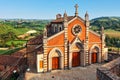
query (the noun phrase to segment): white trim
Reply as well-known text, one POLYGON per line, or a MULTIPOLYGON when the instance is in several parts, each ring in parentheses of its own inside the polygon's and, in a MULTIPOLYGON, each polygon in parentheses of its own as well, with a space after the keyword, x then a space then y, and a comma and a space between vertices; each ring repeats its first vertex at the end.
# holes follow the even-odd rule
POLYGON ((99 52, 97 54, 97 62, 101 62, 101 48, 96 44, 92 45, 92 47, 90 48, 89 57, 89 64, 93 63, 91 61, 92 57, 91 59, 92 49, 94 49, 96 46, 99 50, 99 52))
POLYGON ((70 48, 72 49, 73 45, 77 42, 81 43, 80 39, 78 38, 80 37, 76 37, 72 44, 71 44, 70 48))
POLYGON ((65 30, 61 31, 53 35, 46 40, 50 40, 55 37, 65 32, 63 31, 65 30))
POLYGON ((37 57, 37 72, 43 72, 43 67, 41 70, 40 67, 40 61, 43 61, 43 54, 38 54, 37 57))
POLYGON ((48 70, 51 71, 52 69, 52 55, 55 51, 56 50, 57 50, 61 53, 58 53, 59 58, 60 56, 59 62, 60 60, 59 64, 59 68, 62 69, 64 68, 64 56, 62 51, 58 48, 53 48, 50 52, 48 56, 48 70))
POLYGON ((92 33, 94 34, 95 34, 95 35, 100 37, 100 34, 97 33, 91 30, 88 31, 92 33))
POLYGON ((68 24, 72 22, 76 19, 78 18, 76 17, 73 18, 73 19, 68 22, 68 24))
POLYGON ((78 19, 84 23, 84 21, 78 17, 74 17, 73 19, 68 22, 68 24, 69 24, 75 20, 76 19, 78 19))
POLYGON ((93 50, 96 46, 99 50, 100 53, 101 51, 100 47, 96 44, 95 44, 91 46, 93 47, 90 48, 90 53, 92 53, 92 48, 93 50))
POLYGON ((37 46, 34 48, 36 49, 42 46, 42 44, 41 44, 37 46))
POLYGON ((54 48, 50 51, 48 59, 49 58, 50 58, 52 54, 55 50, 59 50, 61 54, 59 54, 59 56, 63 56, 62 52, 63 53, 59 48, 54 48))

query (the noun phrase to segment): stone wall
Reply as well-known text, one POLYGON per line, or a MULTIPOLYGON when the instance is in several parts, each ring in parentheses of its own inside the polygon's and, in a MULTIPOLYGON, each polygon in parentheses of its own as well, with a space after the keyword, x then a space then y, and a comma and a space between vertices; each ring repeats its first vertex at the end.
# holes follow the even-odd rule
POLYGON ((120 57, 106 64, 99 68, 97 68, 97 74, 96 72, 97 76, 97 80, 120 80, 120 57))
POLYGON ((120 54, 116 53, 118 52, 113 52, 109 51, 108 54, 108 61, 111 61, 119 57, 120 57, 120 54))

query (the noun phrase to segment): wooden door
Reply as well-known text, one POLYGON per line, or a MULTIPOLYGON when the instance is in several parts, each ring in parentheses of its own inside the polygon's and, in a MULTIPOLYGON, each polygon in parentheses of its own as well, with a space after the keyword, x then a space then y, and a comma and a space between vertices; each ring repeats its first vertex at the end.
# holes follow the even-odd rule
POLYGON ((53 70, 58 69, 59 69, 59 57, 53 57, 52 60, 52 68, 53 70))
POLYGON ((72 67, 80 66, 80 53, 79 52, 76 52, 72 53, 72 67))
POLYGON ((97 53, 92 53, 92 63, 96 63, 97 61, 97 53))

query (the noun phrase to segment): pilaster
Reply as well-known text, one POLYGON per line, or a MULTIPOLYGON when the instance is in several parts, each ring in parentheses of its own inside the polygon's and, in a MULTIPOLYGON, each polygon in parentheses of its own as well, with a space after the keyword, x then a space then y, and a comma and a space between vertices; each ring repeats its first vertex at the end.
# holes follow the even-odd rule
POLYGON ((44 51, 42 52, 44 53, 43 60, 44 60, 43 63, 44 72, 47 72, 48 68, 47 70, 48 66, 48 62, 47 55, 47 31, 48 30, 44 29, 43 38, 43 47, 44 51))
POLYGON ((90 25, 89 20, 89 16, 87 12, 86 11, 85 17, 85 21, 86 29, 85 42, 85 56, 86 54, 85 61, 86 65, 90 64, 89 63, 89 50, 88 52, 89 46, 89 27, 90 25))
MULTIPOLYGON (((104 27, 102 27, 101 30, 101 38, 102 42, 101 45, 102 43, 101 55, 102 57, 104 53, 105 43, 105 36, 104 31, 104 27)), ((102 60, 100 61, 103 61, 103 57, 102 60)))
POLYGON ((64 23, 63 21, 64 29, 64 66, 66 70, 68 67, 68 24, 67 17, 67 13, 65 11, 64 16, 64 23))

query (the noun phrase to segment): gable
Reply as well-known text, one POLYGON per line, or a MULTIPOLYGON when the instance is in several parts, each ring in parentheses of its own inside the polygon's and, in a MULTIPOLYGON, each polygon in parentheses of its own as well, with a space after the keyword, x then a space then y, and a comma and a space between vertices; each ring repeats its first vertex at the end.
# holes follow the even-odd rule
POLYGON ((100 35, 92 31, 89 31, 89 42, 101 42, 101 38, 100 35))
POLYGON ((81 41, 85 39, 85 28, 86 28, 84 23, 83 20, 82 20, 77 17, 75 18, 69 22, 68 27, 68 39, 71 44, 72 40, 77 36, 73 34, 72 30, 75 25, 79 25, 80 26, 82 30, 78 35, 81 41))
POLYGON ((55 45, 64 45, 64 31, 62 31, 48 38, 48 44, 47 42, 48 46, 55 45))

